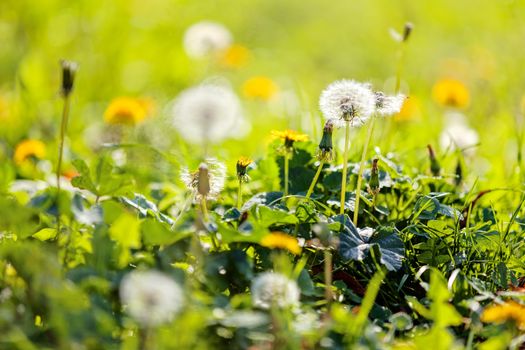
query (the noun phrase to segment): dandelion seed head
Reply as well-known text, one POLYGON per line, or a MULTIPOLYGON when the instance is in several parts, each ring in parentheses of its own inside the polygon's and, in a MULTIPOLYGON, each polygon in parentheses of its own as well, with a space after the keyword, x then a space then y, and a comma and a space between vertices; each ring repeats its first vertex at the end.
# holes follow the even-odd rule
POLYGON ((202 199, 202 195, 205 195, 207 199, 213 200, 217 198, 224 187, 226 175, 226 169, 225 165, 214 158, 208 158, 200 165, 198 170, 194 172, 190 172, 188 168, 184 167, 181 169, 180 178, 182 182, 186 185, 188 189, 194 193, 196 197, 196 201, 202 199), (206 184, 208 189, 207 194, 203 194, 202 185, 204 183, 206 184), (206 179, 202 183, 199 177, 208 175, 206 179), (206 169, 206 171, 202 170, 206 169))
POLYGON ((283 308, 295 306, 299 304, 300 292, 296 282, 279 273, 271 272, 265 272, 256 277, 252 283, 251 289, 252 297, 252 302, 254 306, 263 309, 269 309, 273 307, 283 308))
POLYGON ((468 154, 472 154, 474 150, 473 147, 479 143, 479 136, 476 130, 472 129, 464 122, 460 120, 454 122, 450 122, 443 130, 440 136, 440 145, 442 150, 452 150, 459 149, 464 151, 468 154))
POLYGON ((376 100, 376 111, 378 115, 385 116, 389 116, 400 112, 404 102, 406 98, 406 96, 402 94, 392 95, 387 95, 382 92, 375 92, 376 100))
POLYGON ((156 326, 171 321, 175 315, 180 311, 183 306, 184 300, 183 291, 179 284, 167 275, 157 271, 133 271, 125 276, 122 281, 120 287, 120 298, 122 303, 125 307, 126 312, 140 324, 145 327, 149 327, 156 326))
POLYGON ((210 21, 204 21, 191 25, 184 34, 183 42, 184 48, 189 57, 196 58, 202 58, 206 56, 228 48, 232 43, 233 39, 231 34, 227 28, 221 24, 210 21))
POLYGON ((173 115, 172 122, 183 138, 192 143, 200 143, 209 142, 216 143, 234 134, 237 124, 242 123, 241 108, 240 103, 237 97, 231 89, 220 85, 205 84, 187 89, 180 93, 176 99, 173 108, 173 115))
POLYGON ((371 90, 369 85, 357 82, 353 80, 340 80, 329 85, 321 94, 319 105, 324 116, 328 119, 343 120, 349 122, 351 126, 359 126, 365 123, 375 110, 376 102, 375 94, 371 90))

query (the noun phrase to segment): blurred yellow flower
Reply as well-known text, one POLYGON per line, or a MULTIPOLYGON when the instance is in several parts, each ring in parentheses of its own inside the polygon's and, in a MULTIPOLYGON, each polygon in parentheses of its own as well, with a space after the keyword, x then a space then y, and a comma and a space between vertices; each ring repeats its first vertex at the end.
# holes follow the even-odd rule
POLYGON ((432 96, 435 101, 439 104, 445 106, 459 108, 466 108, 469 104, 470 100, 470 96, 469 91, 465 85, 461 81, 454 79, 445 78, 438 81, 433 87, 432 92, 432 96))
POLYGON ((407 121, 419 119, 421 114, 419 100, 414 96, 410 96, 404 100, 401 110, 396 114, 394 116, 394 120, 398 122, 402 122, 407 121))
POLYGON ((267 101, 274 97, 278 91, 278 87, 276 83, 268 77, 262 76, 256 76, 247 80, 243 85, 242 91, 245 96, 249 98, 258 99, 262 100, 267 101))
POLYGON ((36 157, 34 158, 42 159, 46 154, 46 148, 44 143, 38 140, 33 140, 25 140, 21 142, 16 146, 13 158, 15 163, 19 166, 31 157, 36 157))
POLYGON ((296 255, 301 254, 301 249, 296 238, 281 232, 273 232, 262 238, 260 245, 268 248, 275 249, 284 249, 296 255))
POLYGON ((104 114, 105 123, 121 125, 136 125, 144 120, 153 108, 152 100, 127 97, 119 97, 112 100, 110 104, 107 108, 104 114))
POLYGON ((250 57, 250 53, 249 49, 241 45, 237 44, 233 44, 226 49, 222 54, 223 55, 219 58, 219 62, 223 65, 230 68, 238 68, 242 67, 246 65, 250 57))
POLYGON ((481 316, 481 321, 488 323, 503 323, 511 321, 521 330, 525 330, 525 305, 523 305, 513 301, 508 301, 503 304, 488 306, 483 312, 481 316))

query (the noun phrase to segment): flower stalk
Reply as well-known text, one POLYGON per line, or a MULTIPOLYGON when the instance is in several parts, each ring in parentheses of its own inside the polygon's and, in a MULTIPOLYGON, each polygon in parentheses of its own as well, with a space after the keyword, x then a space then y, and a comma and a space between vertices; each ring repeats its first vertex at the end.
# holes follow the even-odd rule
POLYGON ((343 163, 342 179, 341 188, 340 212, 340 214, 344 214, 345 209, 346 185, 347 179, 348 157, 348 153, 350 133, 350 122, 346 121, 345 124, 345 140, 344 144, 343 163))
POLYGON ((307 200, 311 195, 312 194, 321 172, 325 163, 331 161, 333 157, 333 147, 332 136, 334 125, 333 121, 330 118, 325 124, 323 131, 323 135, 321 139, 320 143, 318 147, 317 157, 319 161, 318 168, 310 186, 306 195, 307 200))
POLYGON ((355 192, 356 194, 354 211, 353 220, 354 225, 358 226, 357 225, 359 209, 361 193, 362 180, 367 151, 373 134, 375 117, 373 115, 369 126, 366 140, 364 145, 359 167, 357 183, 355 192))
POLYGON ((67 127, 70 111, 70 97, 74 84, 74 79, 77 68, 77 63, 70 61, 63 60, 60 62, 62 69, 62 77, 61 94, 63 98, 63 106, 60 130, 58 157, 56 171, 57 201, 57 232, 60 233, 60 193, 61 189, 60 178, 62 171, 62 167, 64 144, 67 131, 67 127))

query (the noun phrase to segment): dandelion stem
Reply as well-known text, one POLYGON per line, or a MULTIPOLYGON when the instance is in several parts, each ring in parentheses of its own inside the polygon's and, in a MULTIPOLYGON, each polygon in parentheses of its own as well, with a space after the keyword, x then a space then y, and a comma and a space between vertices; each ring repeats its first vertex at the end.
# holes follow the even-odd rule
POLYGON ((372 116, 370 124, 368 130, 367 138, 364 145, 361 159, 358 172, 358 178, 355 192, 356 194, 354 212, 353 219, 353 223, 357 226, 358 217, 361 192, 362 180, 364 168, 364 165, 369 144, 371 140, 374 128, 375 122, 375 116, 372 116))
POLYGON ((284 195, 285 197, 288 196, 289 188, 289 153, 290 153, 287 149, 284 154, 284 195))
POLYGON ((332 254, 330 250, 326 249, 324 252, 324 274, 325 292, 325 296, 327 303, 329 306, 333 298, 332 295, 332 254))
POLYGON ((201 207, 202 217, 204 222, 208 222, 209 220, 209 218, 207 208, 207 203, 206 196, 203 195, 201 199, 201 207))
POLYGON ((69 120, 70 100, 70 95, 65 93, 64 97, 64 101, 62 115, 60 131, 59 149, 56 173, 57 197, 56 201, 57 203, 57 233, 60 234, 60 191, 61 189, 60 178, 62 167, 62 162, 64 145, 67 128, 68 118, 69 120))
POLYGON ((348 153, 350 133, 350 127, 349 122, 345 122, 345 138, 343 158, 343 170, 342 174, 341 193, 340 210, 340 214, 344 214, 345 208, 345 203, 346 187, 347 177, 348 157, 348 153))
POLYGON ((242 199, 242 185, 243 181, 240 179, 239 178, 239 183, 237 197, 237 208, 241 209, 242 199))
POLYGON ((307 200, 310 197, 313 192, 315 185, 316 184, 324 165, 324 161, 322 160, 321 160, 316 173, 314 177, 306 195, 307 200))
POLYGON ((396 77, 395 94, 398 94, 400 90, 401 86, 401 77, 403 72, 403 68, 405 59, 405 51, 406 41, 402 41, 400 44, 398 54, 398 59, 396 73, 396 77))

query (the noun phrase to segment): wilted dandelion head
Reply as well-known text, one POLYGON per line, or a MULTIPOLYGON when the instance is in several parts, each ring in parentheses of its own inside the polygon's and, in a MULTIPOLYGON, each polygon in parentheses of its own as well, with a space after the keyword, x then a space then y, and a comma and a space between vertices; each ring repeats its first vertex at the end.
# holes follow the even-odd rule
POLYGON ((149 100, 129 97, 119 97, 112 100, 104 113, 104 121, 109 124, 118 125, 124 125, 133 126, 138 124, 146 118, 151 108, 151 103, 149 100))
POLYGON ((406 96, 402 94, 392 95, 387 95, 382 92, 375 92, 376 100, 376 111, 378 115, 383 116, 389 116, 400 112, 401 109, 406 98, 406 96))
POLYGON ((301 248, 299 245, 297 238, 281 232, 273 232, 263 237, 261 241, 260 240, 260 245, 271 249, 282 249, 287 250, 292 253, 296 255, 301 254, 301 248))
POLYGON ((249 59, 251 54, 249 49, 242 45, 238 44, 233 44, 223 51, 219 61, 223 66, 230 68, 239 68, 245 66, 249 59))
POLYGON ((46 153, 46 148, 44 143, 38 140, 29 139, 22 141, 16 146, 13 157, 14 162, 18 165, 22 164, 27 160, 34 158, 41 159, 45 157, 46 153))
POLYGON ((455 79, 447 79, 440 79, 433 87, 432 92, 432 96, 435 101, 442 106, 458 108, 465 108, 469 105, 470 99, 470 95, 469 91, 463 82, 455 79))
POLYGON ((224 187, 226 175, 226 168, 223 163, 214 158, 209 158, 200 164, 198 170, 194 172, 190 172, 186 167, 182 168, 180 177, 182 182, 196 195, 196 199, 199 200, 204 196, 208 199, 216 199, 224 187))
POLYGON ((62 70, 62 86, 61 91, 64 96, 68 96, 71 92, 73 90, 74 82, 75 75, 79 65, 75 62, 66 60, 61 60, 60 63, 62 70))
POLYGON ((490 306, 483 310, 481 317, 481 321, 488 323, 501 323, 512 322, 518 328, 525 331, 525 305, 523 305, 513 301, 509 301, 499 305, 494 305, 490 306))
POLYGON ((329 85, 322 93, 320 97, 320 108, 325 118, 329 119, 342 120, 350 123, 351 126, 360 126, 374 113, 376 106, 376 97, 367 84, 360 83, 353 80, 340 80, 329 85))
POLYGON ((279 273, 271 272, 266 272, 257 276, 252 283, 251 289, 252 297, 252 302, 254 306, 263 309, 269 309, 273 307, 282 308, 290 307, 298 305, 300 297, 300 291, 296 282, 279 273))
POLYGON ((218 23, 210 21, 202 21, 190 26, 185 33, 183 40, 184 48, 188 56, 195 58, 201 58, 211 54, 216 53, 229 47, 232 42, 232 35, 226 27, 218 23))
POLYGON ((272 99, 277 93, 279 89, 276 83, 271 79, 267 77, 263 76, 256 76, 251 78, 244 82, 243 87, 243 93, 246 97, 254 99, 259 99, 264 101, 268 101, 272 99))
POLYGON ((218 142, 233 134, 235 131, 236 124, 241 123, 241 109, 239 100, 232 90, 226 87, 217 85, 201 85, 182 91, 176 99, 173 109, 173 117, 172 122, 183 138, 192 143, 218 142))
POLYGON ((249 177, 247 173, 247 167, 254 162, 253 161, 253 160, 247 157, 243 156, 239 158, 237 162, 236 167, 237 176, 240 181, 245 182, 249 181, 249 177))
POLYGON ((120 286, 120 299, 125 308, 125 311, 143 327, 153 327, 171 321, 175 315, 182 308, 184 300, 183 291, 179 284, 168 276, 157 271, 135 271, 126 275, 123 279, 120 286))

